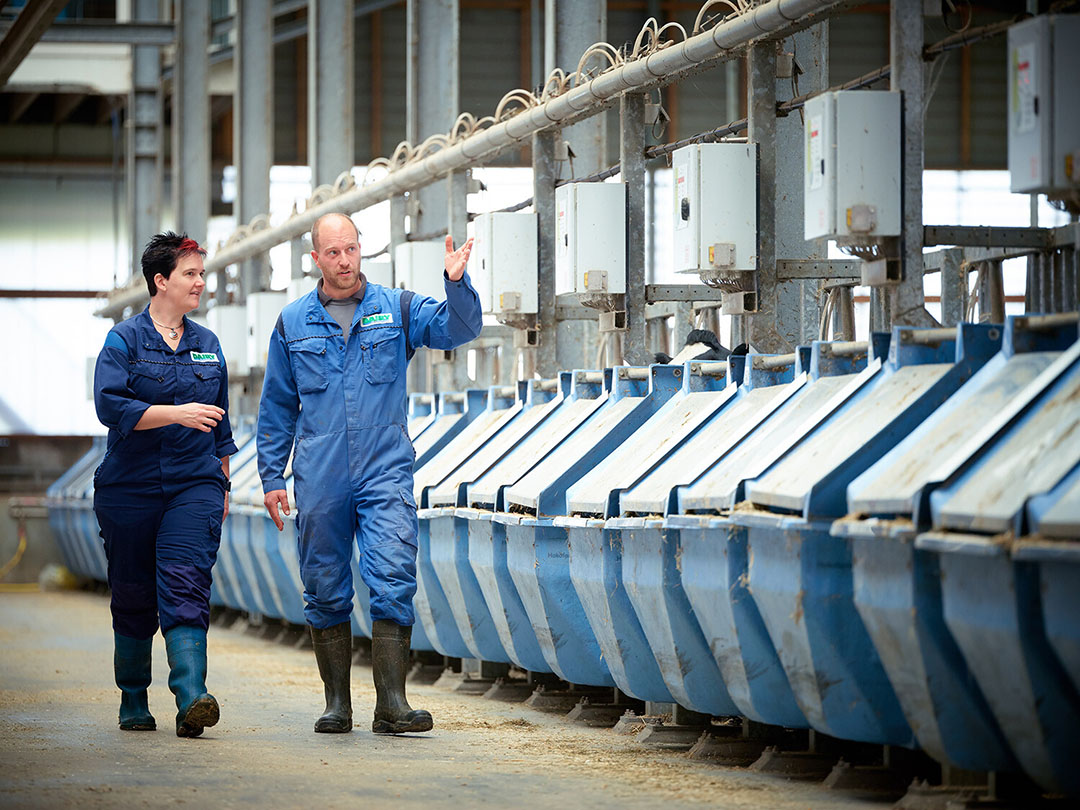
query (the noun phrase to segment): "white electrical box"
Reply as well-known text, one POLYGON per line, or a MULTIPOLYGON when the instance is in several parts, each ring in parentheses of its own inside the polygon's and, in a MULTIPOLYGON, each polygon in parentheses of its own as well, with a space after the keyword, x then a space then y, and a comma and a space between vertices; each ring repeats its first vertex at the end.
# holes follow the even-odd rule
POLYGON ((804 221, 804 238, 871 238, 897 236, 901 233, 901 100, 899 91, 833 91, 808 99, 805 106, 804 221))
POLYGON ((537 217, 535 213, 523 212, 495 212, 476 215, 474 222, 474 243, 469 263, 469 274, 478 293, 485 313, 513 315, 538 313, 537 217))
POLYGON ((286 291, 265 291, 248 294, 246 306, 247 341, 247 361, 250 368, 265 368, 270 337, 275 327, 282 308, 289 302, 286 291))
POLYGON ((625 294, 626 256, 626 198, 625 185, 621 183, 570 183, 556 188, 556 241, 555 258, 556 294, 625 294))
POLYGON ((251 371, 248 361, 248 332, 246 307, 239 305, 218 305, 208 310, 207 315, 208 326, 217 336, 228 367, 230 378, 246 375, 251 371))
POLYGON ((1012 191, 1020 193, 1046 193, 1052 196, 1080 190, 1080 15, 1041 15, 1014 25, 1008 30, 1008 161, 1012 191))
POLYGON ((681 273, 744 272, 757 270, 757 144, 714 143, 710 144, 693 144, 676 150, 672 155, 673 181, 673 224, 674 270, 681 273))
POLYGON ((361 270, 368 280, 379 285, 390 288, 394 287, 393 278, 393 271, 391 263, 388 259, 380 259, 364 261, 361 266, 361 270))
POLYGON ((394 256, 396 281, 398 286, 441 301, 446 297, 443 279, 445 264, 445 240, 438 241, 406 242, 396 246, 394 256))

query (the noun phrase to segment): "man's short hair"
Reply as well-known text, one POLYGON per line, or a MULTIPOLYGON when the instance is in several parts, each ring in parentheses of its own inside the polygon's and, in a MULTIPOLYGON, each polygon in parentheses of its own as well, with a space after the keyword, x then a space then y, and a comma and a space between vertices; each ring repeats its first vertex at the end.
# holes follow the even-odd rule
POLYGON ((195 254, 205 257, 208 252, 186 234, 176 234, 170 230, 151 237, 143 251, 141 259, 142 271, 151 297, 156 296, 157 289, 153 279, 159 273, 167 279, 183 257, 195 254))
POLYGON ((357 240, 359 243, 359 230, 354 221, 347 215, 339 213, 329 213, 321 216, 314 222, 310 231, 312 244, 313 249, 318 253, 318 233, 322 223, 328 218, 333 217, 342 217, 352 224, 357 233, 357 240))

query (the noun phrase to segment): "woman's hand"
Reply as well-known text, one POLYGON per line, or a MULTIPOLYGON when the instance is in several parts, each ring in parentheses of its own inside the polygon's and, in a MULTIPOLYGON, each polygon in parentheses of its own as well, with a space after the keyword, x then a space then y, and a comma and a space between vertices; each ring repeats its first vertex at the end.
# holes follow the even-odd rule
POLYGON ((222 519, 223 523, 227 517, 229 513, 230 498, 230 494, 226 491, 224 499, 224 511, 222 519))
POLYGON ((209 432, 216 427, 225 414, 224 410, 214 405, 199 403, 188 403, 182 405, 172 406, 175 412, 173 422, 184 427, 197 429, 203 432, 209 432))

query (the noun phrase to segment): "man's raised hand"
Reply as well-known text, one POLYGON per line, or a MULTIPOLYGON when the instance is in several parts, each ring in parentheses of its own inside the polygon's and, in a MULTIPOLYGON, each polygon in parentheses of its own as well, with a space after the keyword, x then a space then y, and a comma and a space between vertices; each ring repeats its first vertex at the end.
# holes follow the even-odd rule
POLYGON ((448 278, 452 281, 459 281, 464 273, 472 249, 473 239, 469 238, 460 248, 454 251, 452 237, 448 234, 445 241, 446 251, 444 260, 445 270, 448 278))

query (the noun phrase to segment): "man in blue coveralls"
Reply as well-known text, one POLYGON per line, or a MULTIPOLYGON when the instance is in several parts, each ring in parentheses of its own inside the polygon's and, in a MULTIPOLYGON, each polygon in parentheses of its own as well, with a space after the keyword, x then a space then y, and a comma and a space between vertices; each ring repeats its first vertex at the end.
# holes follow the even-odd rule
POLYGON ((358 230, 348 216, 332 214, 319 218, 312 227, 312 258, 323 275, 316 290, 285 306, 271 335, 258 421, 258 456, 266 509, 280 531, 289 509, 284 477, 290 451, 293 458, 300 569, 313 644, 326 699, 326 711, 315 723, 315 732, 340 733, 352 731, 350 676, 352 652, 352 542, 359 544, 361 575, 371 594, 373 672, 377 695, 372 731, 378 733, 420 732, 432 729, 431 714, 408 706, 405 688, 416 585, 417 515, 412 489, 415 454, 406 431, 406 366, 417 346, 450 350, 478 336, 482 325, 481 305, 465 271, 473 240, 455 251, 447 235, 444 280, 446 300, 442 302, 404 290, 386 288, 367 281, 361 272, 358 230))

